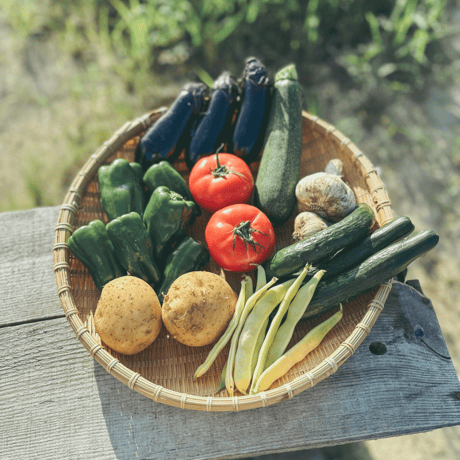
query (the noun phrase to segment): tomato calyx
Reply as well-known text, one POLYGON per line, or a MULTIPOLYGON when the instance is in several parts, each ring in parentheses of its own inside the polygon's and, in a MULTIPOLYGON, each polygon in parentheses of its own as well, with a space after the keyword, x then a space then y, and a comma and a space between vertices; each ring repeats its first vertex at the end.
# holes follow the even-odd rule
POLYGON ((232 229, 233 237, 233 252, 235 249, 235 245, 236 237, 240 237, 243 240, 245 247, 246 252, 248 248, 249 243, 253 248, 256 253, 259 253, 264 247, 263 245, 255 241, 252 236, 253 232, 261 233, 262 235, 269 236, 256 228, 251 227, 251 221, 244 221, 239 224, 232 229))
POLYGON ((210 170, 211 174, 215 177, 225 177, 229 175, 230 174, 235 174, 241 177, 246 177, 242 174, 234 170, 230 169, 224 164, 225 165, 220 164, 219 157, 219 153, 216 153, 216 159, 217 167, 214 169, 210 168, 210 170))

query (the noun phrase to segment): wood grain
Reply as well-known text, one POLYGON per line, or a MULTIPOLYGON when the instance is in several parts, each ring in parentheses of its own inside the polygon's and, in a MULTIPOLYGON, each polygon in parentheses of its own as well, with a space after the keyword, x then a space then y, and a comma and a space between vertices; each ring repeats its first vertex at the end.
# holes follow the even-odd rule
POLYGON ((285 402, 269 407, 234 413, 209 413, 183 410, 154 402, 131 390, 110 375, 92 359, 75 336, 65 317, 0 328, 0 400, 3 404, 0 426, 0 459, 7 460, 19 458, 35 459, 62 458, 97 460, 105 459, 130 460, 136 458, 157 460, 237 458, 332 445, 426 431, 460 424, 460 400, 456 399, 460 385, 451 361, 436 354, 417 337, 399 302, 402 296, 412 299, 410 307, 424 313, 430 322, 430 327, 419 320, 427 333, 441 335, 437 321, 433 322, 431 302, 407 285, 396 282, 383 311, 369 335, 354 355, 333 375, 321 383, 285 402), (368 348, 374 341, 386 345, 387 352, 382 355, 373 355, 368 348))
POLYGON ((0 289, 1 297, 0 320, 0 327, 35 320, 63 316, 63 310, 57 292, 56 283, 53 271, 53 255, 54 231, 58 217, 60 206, 39 208, 26 211, 6 213, 0 214, 0 289))

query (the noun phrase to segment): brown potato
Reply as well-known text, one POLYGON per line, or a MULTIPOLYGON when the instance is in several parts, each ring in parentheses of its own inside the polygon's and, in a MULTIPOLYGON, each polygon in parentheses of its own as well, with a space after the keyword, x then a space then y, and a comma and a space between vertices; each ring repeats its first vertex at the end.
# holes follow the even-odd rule
POLYGON ((105 344, 121 354, 130 355, 140 352, 149 346, 157 337, 162 327, 161 306, 156 294, 152 287, 141 279, 131 276, 125 276, 116 279, 106 284, 103 289, 99 300, 94 318, 96 330, 105 344))
POLYGON ((182 275, 174 281, 164 299, 162 311, 163 323, 173 338, 186 345, 198 347, 213 343, 222 335, 233 315, 238 296, 224 279, 213 273, 202 271, 196 271, 182 275))

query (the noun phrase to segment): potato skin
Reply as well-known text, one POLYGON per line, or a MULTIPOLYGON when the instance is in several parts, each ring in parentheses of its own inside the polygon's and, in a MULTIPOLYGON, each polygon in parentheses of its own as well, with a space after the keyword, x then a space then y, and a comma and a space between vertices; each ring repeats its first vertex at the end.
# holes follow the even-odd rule
POLYGON ((163 302, 162 315, 164 325, 173 338, 185 345, 196 347, 207 345, 213 343, 222 335, 233 315, 238 296, 224 279, 217 275, 206 271, 195 271, 183 275, 176 279, 170 288, 163 302))
POLYGON ((99 300, 94 318, 96 330, 105 344, 117 352, 127 355, 136 354, 148 347, 157 337, 162 327, 161 306, 156 293, 150 285, 141 279, 131 276, 125 276, 116 279, 106 284, 103 289, 99 300))

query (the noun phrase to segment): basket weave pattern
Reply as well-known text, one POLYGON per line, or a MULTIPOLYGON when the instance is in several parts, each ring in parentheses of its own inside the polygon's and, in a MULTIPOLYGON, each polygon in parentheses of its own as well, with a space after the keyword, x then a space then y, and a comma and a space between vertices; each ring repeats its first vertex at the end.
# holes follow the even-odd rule
MULTIPOLYGON (((130 388, 155 401, 185 409, 208 411, 236 411, 262 407, 283 401, 315 385, 336 371, 354 352, 368 334, 382 310, 391 287, 391 281, 344 305, 344 316, 337 326, 328 334, 319 347, 272 385, 271 389, 255 395, 229 397, 225 390, 215 395, 228 352, 228 344, 205 375, 194 381, 192 377, 196 369, 205 359, 211 347, 187 347, 170 338, 164 328, 153 344, 143 352, 130 356, 120 355, 103 344, 94 328, 93 316, 100 294, 87 270, 69 251, 66 242, 75 229, 96 219, 108 222, 101 204, 97 176, 98 167, 121 157, 134 162, 134 153, 141 135, 166 109, 158 109, 124 125, 92 155, 74 180, 64 200, 55 230, 54 267, 58 293, 65 314, 77 337, 89 352, 108 372, 130 388)), ((372 164, 356 146, 333 126, 303 111, 303 141, 300 177, 322 170, 330 159, 340 158, 344 166, 344 179, 352 188, 359 202, 366 202, 376 211, 375 229, 395 218, 385 188, 372 164)), ((294 216, 288 222, 276 230, 276 250, 291 243, 294 216)), ((241 275, 225 272, 212 261, 205 268, 224 277, 235 291, 239 291, 241 275)), ((313 327, 325 319, 328 315, 298 324, 292 342, 297 342, 313 327)), ((204 241, 204 229, 210 214, 204 211, 189 232, 196 239, 204 241)), ((188 171, 182 156, 173 164, 187 180, 188 171)), ((253 175, 257 175, 258 161, 251 165, 253 175)))

